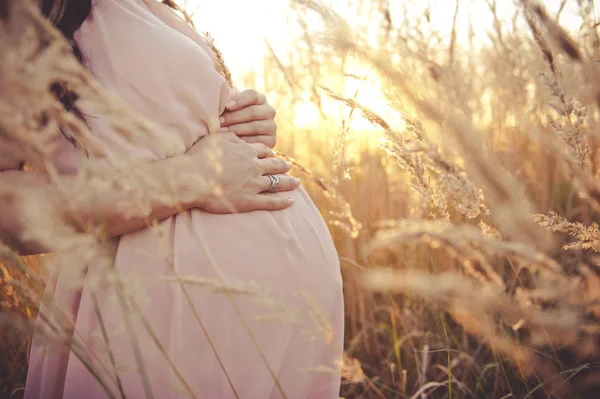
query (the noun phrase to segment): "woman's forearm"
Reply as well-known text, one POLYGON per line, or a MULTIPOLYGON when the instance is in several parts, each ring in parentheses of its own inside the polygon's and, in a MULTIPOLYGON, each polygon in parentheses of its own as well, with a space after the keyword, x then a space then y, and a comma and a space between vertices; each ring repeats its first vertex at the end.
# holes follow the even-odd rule
MULTIPOLYGON (((76 176, 61 176, 61 191, 54 185, 49 184, 38 174, 19 171, 6 171, 0 173, 0 190, 10 187, 10 195, 0 195, 0 238, 22 254, 32 254, 48 252, 58 249, 36 239, 25 238, 24 234, 30 222, 21 206, 24 198, 35 199, 57 218, 59 223, 68 223, 80 230, 90 225, 102 226, 105 234, 111 238, 146 227, 153 221, 165 219, 193 206, 191 201, 183 201, 184 195, 182 186, 174 183, 174 171, 182 169, 175 163, 179 160, 174 158, 137 167, 134 175, 130 176, 123 172, 110 172, 90 178, 83 189, 77 187, 76 176), (135 184, 135 193, 123 188, 124 184, 135 184), (95 187, 94 182, 104 182, 95 187), (141 204, 135 204, 136 198, 140 200, 141 204), (120 173, 118 177, 113 173, 120 173)), ((187 197, 201 197, 204 193, 201 184, 196 184, 192 193, 187 193, 187 197)))
POLYGON ((146 227, 154 221, 165 219, 189 208, 198 208, 214 213, 248 212, 259 210, 274 211, 289 208, 295 201, 289 196, 272 195, 272 191, 283 192, 295 190, 300 184, 298 179, 288 175, 291 165, 281 159, 273 158, 271 150, 262 144, 250 144, 229 133, 220 133, 206 136, 193 145, 185 154, 153 163, 132 166, 125 170, 107 172, 89 176, 82 182, 81 176, 64 176, 57 182, 50 184, 40 175, 15 170, 0 172, 0 239, 8 243, 23 254, 43 253, 59 249, 59 245, 49 243, 55 238, 47 235, 45 239, 32 239, 28 228, 34 231, 39 223, 31 215, 32 211, 43 217, 50 215, 59 223, 67 223, 80 230, 103 225, 105 236, 114 237, 146 227), (279 183, 274 185, 273 180, 266 175, 276 175, 279 183), (22 205, 30 200, 34 201, 32 209, 22 205))

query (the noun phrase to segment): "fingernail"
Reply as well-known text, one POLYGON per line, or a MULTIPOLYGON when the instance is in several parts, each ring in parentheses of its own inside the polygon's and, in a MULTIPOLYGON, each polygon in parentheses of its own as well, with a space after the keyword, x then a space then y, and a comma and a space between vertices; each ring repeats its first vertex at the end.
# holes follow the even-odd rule
POLYGON ((301 182, 300 179, 299 179, 295 177, 292 178, 292 179, 295 184, 299 184, 301 182))
POLYGON ((237 105, 236 101, 232 100, 230 100, 227 105, 227 108, 232 109, 237 105))
POLYGON ((292 164, 290 162, 286 161, 285 162, 288 168, 291 168, 292 166, 292 164))
POLYGON ((295 202, 296 201, 292 198, 288 198, 287 200, 287 204, 290 205, 294 204, 295 202))
POLYGON ((219 132, 228 132, 229 130, 229 128, 225 127, 221 127, 219 130, 219 132))
POLYGON ((219 121, 222 125, 225 121, 225 118, 224 117, 220 117, 219 120, 219 121))

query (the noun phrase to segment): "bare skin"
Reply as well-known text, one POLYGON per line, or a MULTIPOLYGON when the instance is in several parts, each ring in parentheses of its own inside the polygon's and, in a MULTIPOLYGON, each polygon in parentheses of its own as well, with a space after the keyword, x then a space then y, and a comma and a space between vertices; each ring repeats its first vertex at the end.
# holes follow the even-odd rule
POLYGON ((253 90, 246 90, 233 97, 225 112, 221 116, 221 131, 234 133, 243 140, 249 143, 261 143, 272 149, 276 143, 276 134, 277 126, 274 119, 276 114, 276 110, 268 104, 265 96, 253 90))
MULTIPOLYGON (((274 157, 268 145, 275 145, 276 126, 273 120, 274 112, 263 97, 254 91, 246 91, 233 98, 235 103, 224 115, 228 121, 228 129, 240 131, 240 138, 231 132, 209 135, 198 141, 186 154, 138 167, 136 175, 141 177, 137 183, 141 191, 150 204, 150 214, 131 217, 124 214, 116 205, 127 195, 119 188, 107 188, 100 196, 89 198, 67 193, 66 197, 78 199, 69 203, 68 210, 64 205, 65 193, 61 195, 39 175, 13 170, 17 165, 0 165, 0 187, 14 187, 10 197, 0 195, 0 239, 24 254, 51 252, 56 248, 47 248, 34 240, 24 240, 22 237, 26 222, 19 209, 19 198, 43 198, 50 212, 67 222, 75 221, 84 225, 101 220, 107 234, 114 237, 146 227, 150 221, 168 218, 184 210, 198 208, 213 213, 247 212, 257 210, 282 210, 292 205, 293 201, 289 196, 267 194, 271 182, 266 174, 277 175, 280 180, 276 192, 292 191, 300 185, 299 180, 286 174, 290 169, 289 163, 274 157), (189 180, 194 174, 204 180, 210 180, 211 185, 201 184, 190 185, 189 180), (156 186, 165 188, 165 192, 157 192, 156 186), (220 154, 217 163, 211 155, 220 154), (174 176, 181 176, 181 181, 174 181, 174 176), (215 187, 219 189, 219 195, 215 194, 215 187), (170 196, 174 201, 164 201, 170 196)), ((74 186, 68 182, 75 176, 64 176, 64 187, 74 186)), ((104 175, 94 177, 100 179, 113 177, 104 175)))

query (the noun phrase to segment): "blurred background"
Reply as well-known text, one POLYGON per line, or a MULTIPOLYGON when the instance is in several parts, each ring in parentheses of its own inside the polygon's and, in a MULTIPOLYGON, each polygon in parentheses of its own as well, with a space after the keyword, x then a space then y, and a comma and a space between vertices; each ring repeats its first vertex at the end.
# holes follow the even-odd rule
MULTIPOLYGON (((317 2, 309 0, 182 0, 199 31, 212 33, 239 89, 254 88, 265 93, 278 112, 278 152, 289 158, 329 225, 339 251, 345 284, 346 328, 341 396, 348 398, 597 398, 600 391, 600 276, 598 210, 600 206, 599 147, 600 68, 599 7, 594 0, 338 0, 317 2)), ((27 337, 0 343, 6 349, 2 369, 4 392, 9 396, 25 377, 27 337)), ((29 318, 37 305, 24 302, 10 282, 28 280, 2 265, 2 305, 29 318)))
POLYGON ((595 302, 600 299, 597 287, 597 204, 593 192, 598 180, 597 138, 598 102, 594 99, 600 50, 597 19, 598 5, 592 0, 548 0, 539 2, 504 0, 372 0, 215 2, 198 0, 186 3, 199 29, 212 32, 240 89, 251 87, 264 91, 278 110, 279 150, 299 163, 296 169, 330 225, 340 253, 345 280, 347 331, 342 396, 350 398, 456 398, 597 397, 598 341, 595 302), (368 274, 391 269, 392 275, 368 274))

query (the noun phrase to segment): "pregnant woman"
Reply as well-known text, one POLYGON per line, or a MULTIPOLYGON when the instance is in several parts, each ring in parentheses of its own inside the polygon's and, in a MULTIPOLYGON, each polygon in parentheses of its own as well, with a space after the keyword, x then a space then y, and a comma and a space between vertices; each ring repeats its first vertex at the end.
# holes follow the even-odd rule
MULTIPOLYGON (((93 377, 79 357, 42 333, 44 324, 39 322, 32 347, 25 398, 96 398, 113 397, 144 398, 338 398, 343 336, 342 286, 337 255, 325 223, 307 193, 288 175, 286 163, 270 156, 270 150, 261 143, 270 132, 261 116, 260 97, 252 99, 254 92, 244 92, 235 97, 223 76, 217 71, 215 54, 205 40, 170 8, 154 0, 44 0, 42 9, 77 47, 86 66, 101 84, 119 94, 132 108, 187 145, 185 154, 167 154, 132 145, 121 139, 102 116, 85 114, 86 123, 108 152, 124 161, 147 161, 149 175, 162 180, 166 169, 179 167, 172 159, 181 156, 197 159, 199 170, 216 170, 202 166, 221 151, 219 173, 214 179, 231 205, 244 212, 227 213, 228 208, 205 191, 181 213, 157 204, 150 213, 157 222, 151 229, 117 212, 118 191, 103 197, 99 207, 113 242, 110 267, 101 259, 89 263, 82 287, 77 285, 68 269, 53 273, 41 311, 51 318, 57 311, 68 311, 74 322, 73 339, 80 340, 97 375, 93 377), (110 276, 115 269, 121 277, 128 300, 125 308, 110 276), (248 122, 243 109, 251 110, 256 120, 248 122)), ((57 152, 56 167, 66 176, 77 172, 77 147, 65 140, 57 152)), ((37 180, 0 163, 0 179, 33 186, 37 180)), ((1 234, 19 243, 18 220, 0 222, 1 234)), ((2 214, 10 213, 9 205, 0 202, 2 214)), ((22 247, 35 250, 35 244, 22 242, 22 247)))

